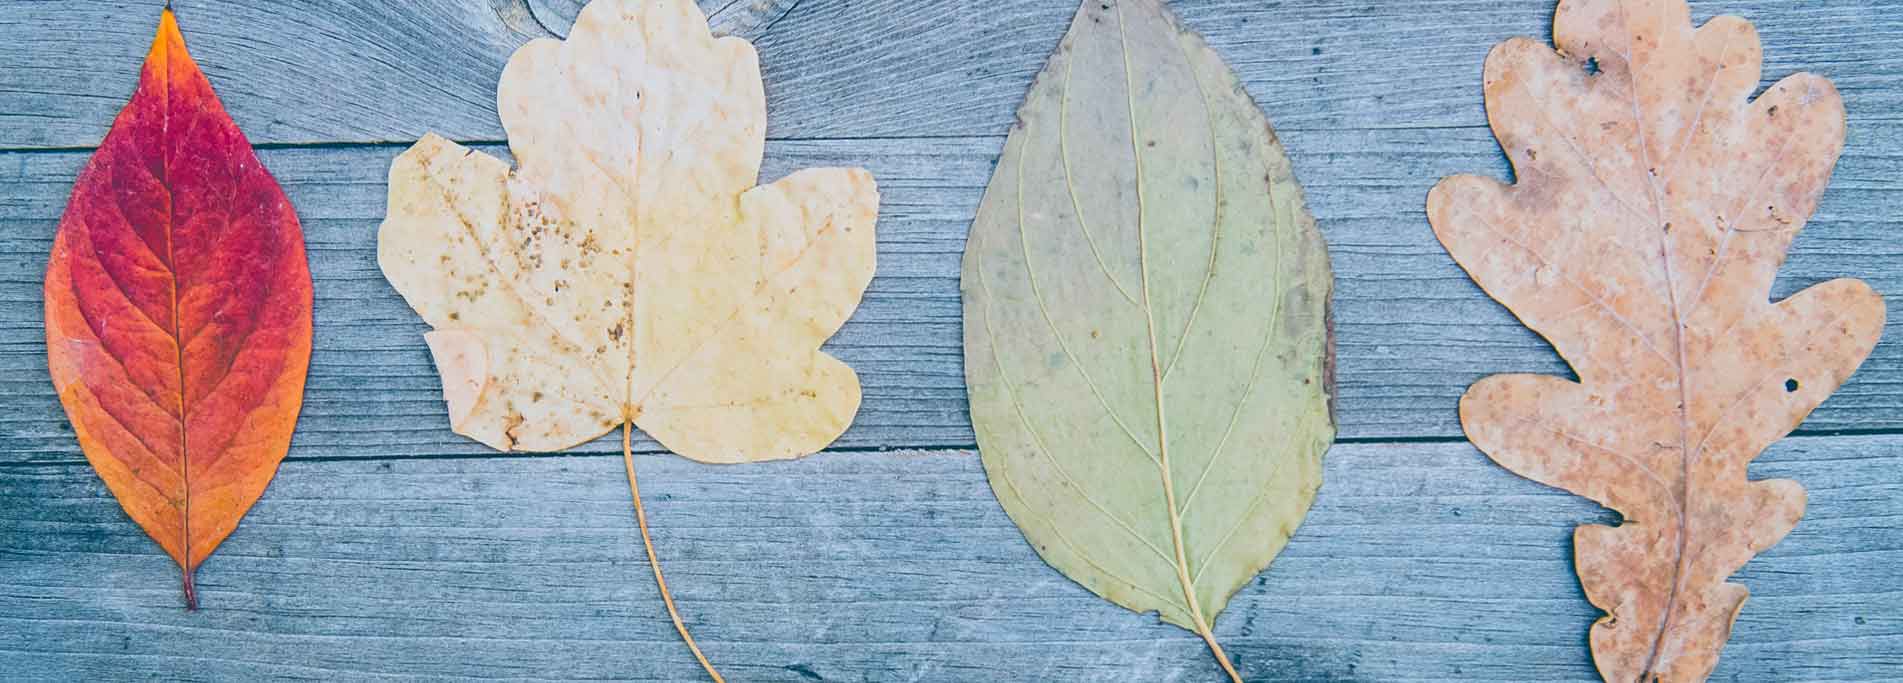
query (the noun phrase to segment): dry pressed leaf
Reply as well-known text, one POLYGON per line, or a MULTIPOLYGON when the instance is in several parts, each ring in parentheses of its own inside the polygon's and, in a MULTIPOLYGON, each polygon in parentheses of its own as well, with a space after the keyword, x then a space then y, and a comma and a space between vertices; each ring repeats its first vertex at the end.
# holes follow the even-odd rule
POLYGON ((126 511, 182 568, 186 606, 196 608, 193 574, 262 494, 288 449, 301 401, 311 349, 313 293, 300 225, 284 193, 259 161, 189 54, 171 10, 166 9, 132 97, 76 182, 50 257, 44 288, 48 360, 53 382, 85 455, 126 511))
POLYGON ((1608 613, 1592 627, 1591 642, 1600 673, 1609 681, 1701 681, 1712 669, 1748 591, 1725 579, 1788 532, 1803 514, 1806 493, 1792 480, 1749 481, 1745 465, 1786 434, 1847 379, 1876 344, 1886 313, 1881 299, 1859 280, 1831 280, 1772 305, 1768 292, 1788 245, 1815 208, 1844 142, 1844 110, 1831 83, 1812 74, 1791 75, 1751 102, 1760 74, 1760 46, 1753 26, 1737 17, 1719 17, 1694 31, 1683 0, 1578 0, 1561 3, 1553 30, 1559 53, 1527 38, 1503 42, 1486 60, 1485 94, 1493 130, 1512 161, 1518 184, 1465 176, 1446 179, 1429 197, 1429 217, 1443 245, 1483 288, 1551 342, 1579 376, 1578 383, 1547 376, 1495 376, 1473 385, 1461 403, 1462 424, 1477 448, 1522 476, 1585 496, 1623 514, 1619 526, 1587 525, 1575 532, 1576 565, 1589 600, 1608 613))
POLYGON ((1321 457, 1332 440, 1327 310, 1332 280, 1324 247, 1279 142, 1262 114, 1221 59, 1156 0, 1088 0, 1023 105, 971 231, 964 267, 966 357, 972 415, 989 481, 1003 506, 1045 560, 1092 591, 1128 609, 1151 612, 1203 636, 1231 676, 1236 675, 1212 634, 1212 624, 1233 593, 1270 563, 1305 515, 1321 479, 1321 457))
POLYGON ((379 261, 386 276, 434 329, 426 336, 442 377, 453 430, 501 450, 558 451, 622 426, 625 450, 630 422, 681 456, 726 463, 797 457, 826 447, 849 426, 861 399, 853 370, 818 348, 853 312, 873 273, 877 189, 862 169, 811 169, 756 188, 764 141, 765 105, 756 53, 744 39, 711 37, 705 18, 689 0, 597 0, 584 9, 567 40, 537 39, 514 53, 497 92, 501 117, 519 168, 431 135, 397 158, 391 170, 389 213, 379 235, 379 261))

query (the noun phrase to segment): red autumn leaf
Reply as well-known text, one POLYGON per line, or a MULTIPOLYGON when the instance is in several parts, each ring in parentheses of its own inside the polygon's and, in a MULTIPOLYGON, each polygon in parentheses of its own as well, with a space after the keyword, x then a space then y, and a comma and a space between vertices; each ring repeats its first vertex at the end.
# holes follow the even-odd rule
POLYGON ((165 10, 134 95, 78 178, 59 228, 45 280, 47 348, 52 379, 85 455, 127 512, 181 566, 187 608, 196 608, 192 573, 231 531, 266 487, 287 451, 299 408, 311 351, 312 287, 299 223, 283 191, 257 158, 187 51, 171 10, 165 10))

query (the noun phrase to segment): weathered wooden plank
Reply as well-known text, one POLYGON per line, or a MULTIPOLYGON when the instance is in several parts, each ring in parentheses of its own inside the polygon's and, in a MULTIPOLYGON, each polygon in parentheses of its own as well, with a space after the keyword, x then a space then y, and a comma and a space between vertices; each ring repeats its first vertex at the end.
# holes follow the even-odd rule
MULTIPOLYGON (((710 27, 716 35, 729 35, 752 39, 762 35, 799 4, 802 0, 698 0, 698 5, 707 16, 710 27)), ((531 15, 541 28, 558 37, 566 37, 581 9, 587 4, 587 0, 523 0, 531 15)))
MULTIPOLYGON (((658 605, 633 526, 618 456, 291 461, 239 529, 197 573, 201 612, 180 611, 175 568, 123 515, 87 467, 76 465, 0 466, 0 670, 16 678, 187 679, 446 677, 692 679, 696 671, 658 605)), ((637 459, 656 539, 677 598, 701 645, 738 681, 1202 681, 1218 675, 1195 636, 1101 601, 1041 563, 996 504, 972 452, 831 454, 800 462, 714 468, 663 455, 637 459)), ((1570 571, 1570 533, 1575 524, 1611 518, 1589 503, 1511 476, 1463 444, 1339 444, 1314 511, 1275 566, 1244 589, 1216 625, 1249 680, 1594 680, 1584 636, 1595 615, 1570 571)), ((1903 676, 1903 591, 1893 579, 1903 556, 1903 437, 1797 437, 1775 445, 1756 468, 1757 475, 1795 478, 1810 488, 1809 515, 1784 542, 1750 564, 1738 578, 1753 590, 1715 680, 1871 680, 1903 676)))
MULTIPOLYGON (((257 143, 411 140, 432 129, 455 139, 502 139, 494 108, 494 84, 510 51, 529 39, 565 29, 579 0, 421 0, 349 3, 258 0, 177 0, 176 5, 192 46, 235 117, 257 143)), ((1075 7, 1071 2, 972 0, 700 0, 725 29, 756 38, 767 81, 770 135, 786 138, 1003 134, 1031 78, 1051 51, 1075 7)), ((1177 0, 1172 3, 1229 61, 1282 129, 1481 126, 1480 65, 1490 46, 1511 35, 1546 36, 1554 9, 1551 0, 1304 0, 1177 0)), ((155 20, 156 3, 119 0, 0 3, 0 59, 0 148, 94 146, 130 90, 155 20)), ((1903 106, 1902 17, 1883 0, 1792 3, 1775 0, 1699 0, 1694 14, 1738 13, 1757 22, 1766 44, 1768 78, 1809 69, 1837 79, 1853 116, 1886 118, 1903 106)))
MULTIPOLYGON (((1285 136, 1331 249, 1338 279, 1339 415, 1345 438, 1458 437, 1457 398, 1476 378, 1499 372, 1567 372, 1543 342, 1479 292, 1435 241, 1424 218, 1425 191, 1442 175, 1467 170, 1504 175, 1503 163, 1485 130, 1297 132, 1285 136)), ((883 187, 879 272, 861 309, 830 346, 862 376, 866 398, 856 425, 837 445, 851 449, 971 445, 963 385, 958 277, 963 241, 1001 139, 954 139, 775 142, 769 148, 768 179, 813 165, 867 165, 883 187)), ((369 148, 267 150, 261 159, 276 172, 304 219, 316 284, 316 345, 295 458, 488 452, 448 430, 438 380, 420 336, 425 327, 385 282, 375 264, 375 231, 384 211, 387 165, 401 146, 369 148)), ((0 461, 77 461, 80 455, 46 378, 40 305, 42 272, 60 211, 85 153, 0 154, 0 269, 0 461)), ((1903 181, 1903 159, 1886 151, 1896 144, 1854 147, 1812 226, 1799 238, 1778 294, 1841 275, 1867 278, 1881 291, 1903 292, 1903 244, 1886 238, 1898 222, 1888 207, 1903 181)), ((1812 417, 1807 430, 1903 429, 1903 343, 1884 342, 1859 374, 1812 417)), ((1902 339, 1903 315, 1892 315, 1892 340, 1902 339)), ((613 439, 603 439, 594 452, 619 450, 613 439)))

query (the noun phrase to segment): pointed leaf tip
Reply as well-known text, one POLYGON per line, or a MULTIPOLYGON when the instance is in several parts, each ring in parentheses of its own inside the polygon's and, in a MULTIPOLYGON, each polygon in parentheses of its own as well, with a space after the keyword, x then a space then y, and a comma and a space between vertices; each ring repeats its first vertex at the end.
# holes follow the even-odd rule
POLYGON ((189 59, 189 55, 175 15, 169 4, 162 11, 158 26, 155 32, 153 42, 148 53, 148 60, 162 60, 173 55, 182 55, 189 59))

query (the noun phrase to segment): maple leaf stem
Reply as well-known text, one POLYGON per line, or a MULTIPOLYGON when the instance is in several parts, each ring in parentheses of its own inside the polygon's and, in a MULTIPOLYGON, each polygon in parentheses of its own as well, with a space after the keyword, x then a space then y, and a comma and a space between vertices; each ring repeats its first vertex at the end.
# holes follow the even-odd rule
MULTIPOLYGON (((688 631, 677 610, 666 583, 651 540, 632 459, 631 442, 632 423, 624 421, 622 425, 622 446, 624 463, 639 529, 649 562, 659 591, 674 626, 699 663, 716 683, 725 683, 724 679, 703 654, 688 631)), ((191 593, 189 573, 187 579, 187 593, 189 602, 191 593)))
POLYGON ((182 582, 185 601, 185 607, 187 611, 194 611, 198 608, 193 571, 188 569, 183 572, 183 577, 182 582))

